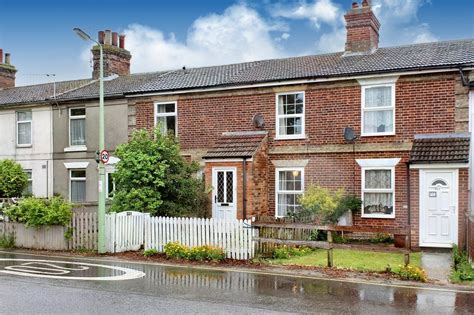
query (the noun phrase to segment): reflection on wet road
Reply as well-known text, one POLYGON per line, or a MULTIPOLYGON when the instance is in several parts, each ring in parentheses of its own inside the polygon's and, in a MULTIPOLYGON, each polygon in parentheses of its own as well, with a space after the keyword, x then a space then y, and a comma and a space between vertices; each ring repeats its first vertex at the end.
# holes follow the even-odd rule
MULTIPOLYGON (((354 313, 365 314, 420 313, 439 314, 468 313, 474 309, 474 294, 465 292, 438 291, 340 282, 241 272, 212 271, 179 267, 169 267, 141 264, 121 263, 87 260, 78 260, 74 264, 42 262, 29 263, 23 259, 48 260, 44 257, 0 253, 0 313, 23 312, 59 313, 63 312, 126 313, 130 312, 141 313, 274 313, 354 313), (74 276, 97 277, 123 274, 123 272, 110 271, 119 268, 145 274, 144 277, 121 281, 85 281, 41 278, 2 273, 6 266, 8 270, 34 272, 52 268, 56 274, 69 267, 74 276), (52 267, 47 264, 56 264, 59 268, 52 267), (86 265, 88 270, 79 270, 86 265), (22 259, 17 262, 11 259, 22 259)), ((68 261, 68 259, 50 258, 51 261, 68 261)))

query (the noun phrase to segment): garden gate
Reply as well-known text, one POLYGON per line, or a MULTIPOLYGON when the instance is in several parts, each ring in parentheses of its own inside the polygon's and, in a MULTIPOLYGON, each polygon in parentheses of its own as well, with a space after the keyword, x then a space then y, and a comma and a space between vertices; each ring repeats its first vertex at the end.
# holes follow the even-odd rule
POLYGON ((126 211, 126 212, 106 214, 106 251, 112 253, 116 252, 135 251, 139 250, 144 245, 144 231, 145 233, 144 224, 146 219, 150 217, 149 214, 131 211, 126 211))

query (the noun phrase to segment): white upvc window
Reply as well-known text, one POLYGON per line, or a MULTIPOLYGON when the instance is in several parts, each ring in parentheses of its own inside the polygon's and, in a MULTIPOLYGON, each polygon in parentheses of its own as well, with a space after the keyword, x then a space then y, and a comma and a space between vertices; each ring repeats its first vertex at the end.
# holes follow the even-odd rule
POLYGON ((17 146, 32 146, 32 111, 20 111, 16 113, 16 119, 17 141, 17 146))
POLYGON ((302 209, 298 199, 304 194, 304 168, 300 167, 292 167, 290 168, 276 168, 276 172, 275 176, 276 208, 275 213, 276 217, 285 217, 292 213, 296 213, 302 209))
POLYGON ((30 169, 25 169, 24 171, 27 176, 28 180, 27 185, 24 192, 27 195, 32 195, 33 193, 33 185, 32 170, 30 169))
POLYGON ((69 185, 70 197, 70 202, 82 202, 86 201, 86 169, 69 169, 70 177, 69 185))
POLYGON ((170 135, 177 136, 177 102, 156 102, 154 110, 155 112, 155 126, 160 128, 162 135, 170 135))
POLYGON ((391 159, 361 159, 356 161, 361 167, 361 188, 362 210, 361 216, 364 218, 395 218, 395 167, 401 159, 397 158, 391 159))
POLYGON ((305 138, 305 92, 292 92, 290 93, 282 93, 276 94, 276 139, 298 139, 305 138))
POLYGON ((362 126, 362 136, 374 136, 395 135, 395 83, 386 83, 382 84, 366 85, 362 86, 362 97, 361 101, 362 105, 362 118, 361 122, 362 126))
POLYGON ((80 108, 69 108, 69 147, 80 146, 86 146, 86 125, 85 127, 86 119, 86 110, 85 106, 80 108))
POLYGON ((115 191, 115 182, 113 176, 115 170, 111 171, 112 170, 107 170, 106 173, 106 186, 107 198, 109 199, 113 199, 115 191))

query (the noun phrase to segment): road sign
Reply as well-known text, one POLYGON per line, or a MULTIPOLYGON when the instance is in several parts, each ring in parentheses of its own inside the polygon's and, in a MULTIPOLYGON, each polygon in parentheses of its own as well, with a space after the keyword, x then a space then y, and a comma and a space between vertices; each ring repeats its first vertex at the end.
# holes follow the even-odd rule
POLYGON ((100 159, 102 162, 102 163, 106 164, 109 160, 110 156, 109 152, 106 150, 102 150, 100 153, 100 159))

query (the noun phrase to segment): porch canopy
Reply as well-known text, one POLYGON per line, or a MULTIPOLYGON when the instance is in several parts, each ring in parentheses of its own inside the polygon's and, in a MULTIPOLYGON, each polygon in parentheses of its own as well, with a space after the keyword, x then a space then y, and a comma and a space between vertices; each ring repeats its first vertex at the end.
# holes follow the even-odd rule
POLYGON ((267 135, 267 131, 243 131, 241 132, 224 132, 217 140, 212 148, 207 151, 207 152, 202 158, 207 160, 212 159, 221 159, 244 158, 249 158, 253 157, 260 147, 263 141, 267 135))
POLYGON ((443 163, 467 163, 469 160, 470 134, 466 133, 454 133, 450 134, 437 134, 415 135, 412 149, 410 153, 410 164, 416 164, 443 163))

